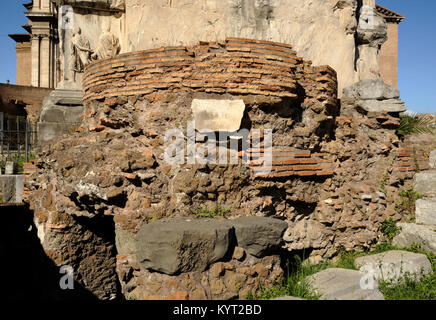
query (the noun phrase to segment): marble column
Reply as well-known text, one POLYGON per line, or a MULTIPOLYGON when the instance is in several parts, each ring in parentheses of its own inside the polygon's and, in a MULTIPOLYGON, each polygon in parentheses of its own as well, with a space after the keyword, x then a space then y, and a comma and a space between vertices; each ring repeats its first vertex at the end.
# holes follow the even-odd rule
POLYGON ((32 67, 31 74, 31 85, 35 87, 39 87, 40 85, 40 68, 39 70, 40 62, 40 39, 38 35, 34 35, 32 36, 31 45, 31 63, 32 67))
POLYGON ((41 39, 40 50, 40 87, 50 88, 50 82, 50 57, 51 53, 50 48, 50 39, 48 35, 43 35, 41 39))

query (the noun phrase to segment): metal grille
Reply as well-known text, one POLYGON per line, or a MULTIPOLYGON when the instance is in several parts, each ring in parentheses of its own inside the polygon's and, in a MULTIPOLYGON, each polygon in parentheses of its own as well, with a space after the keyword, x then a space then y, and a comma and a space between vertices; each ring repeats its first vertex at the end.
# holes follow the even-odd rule
POLYGON ((11 161, 19 163, 28 162, 32 155, 32 152, 37 142, 37 134, 30 122, 28 122, 26 118, 21 116, 13 116, 0 112, 0 162, 3 166, 4 162, 11 161))

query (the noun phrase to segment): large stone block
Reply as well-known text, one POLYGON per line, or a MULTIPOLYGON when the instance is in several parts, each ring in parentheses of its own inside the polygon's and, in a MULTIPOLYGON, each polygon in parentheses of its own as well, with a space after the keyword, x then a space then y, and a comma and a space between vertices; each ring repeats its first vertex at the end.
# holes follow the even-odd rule
POLYGON ((59 137, 64 134, 71 134, 78 126, 78 124, 59 123, 55 122, 38 122, 37 127, 38 141, 43 143, 44 142, 50 141, 59 137))
POLYGON ((322 300, 384 300, 384 297, 378 289, 378 282, 373 281, 373 287, 366 289, 368 284, 365 283, 366 274, 358 271, 345 269, 333 268, 331 269, 327 269, 308 277, 307 280, 308 284, 320 295, 322 300))
POLYGON ((415 175, 414 181, 415 187, 415 191, 422 195, 430 197, 436 197, 436 171, 424 171, 426 172, 421 172, 415 175))
POLYGON ((43 106, 38 124, 38 142, 46 142, 54 139, 64 134, 72 133, 74 130, 81 122, 80 116, 84 109, 82 102, 83 95, 81 91, 73 90, 64 90, 58 89, 51 92, 50 95, 45 98, 43 102, 43 106))
POLYGON ((395 281, 403 279, 406 274, 412 277, 416 276, 417 280, 423 277, 422 276, 430 274, 432 271, 432 266, 426 255, 403 251, 395 251, 390 251, 379 254, 360 257, 355 260, 355 266, 358 268, 364 268, 366 272, 372 272, 376 280, 395 281))
POLYGON ((402 231, 394 238, 392 242, 394 246, 401 248, 406 248, 410 247, 415 244, 418 244, 423 250, 431 252, 436 254, 436 231, 434 226, 429 226, 414 224, 404 223, 400 223, 397 225, 402 231))
POLYGON ((392 113, 397 113, 406 112, 407 108, 405 103, 399 99, 391 99, 387 100, 381 100, 383 101, 375 100, 364 100, 358 101, 357 105, 361 108, 367 112, 371 112, 392 113))
POLYGON ((436 199, 420 199, 416 201, 415 210, 416 222, 422 224, 431 225, 435 225, 436 227, 436 199))
POLYGON ((23 199, 22 200, 23 184, 23 175, 2 175, 0 178, 0 187, 3 193, 3 197, 2 202, 5 203, 21 203, 23 199))
POLYGON ((227 132, 234 132, 239 130, 240 128, 245 109, 245 105, 243 100, 206 100, 194 99, 191 106, 194 117, 196 130, 203 132, 218 132, 222 131, 227 132))
POLYGON ((380 79, 375 80, 362 80, 351 86, 344 89, 344 96, 358 100, 384 100, 397 99, 400 97, 400 93, 398 89, 393 88, 380 79))
POLYGON ((234 231, 232 224, 224 221, 204 219, 189 219, 177 218, 175 219, 165 219, 160 221, 147 224, 141 228, 136 237, 136 246, 138 261, 145 269, 156 271, 171 275, 194 271, 202 272, 211 264, 220 260, 228 253, 231 244, 234 239, 234 231))
POLYGON ((252 256, 260 257, 271 254, 280 249, 283 239, 283 235, 288 226, 286 222, 273 218, 257 217, 251 216, 253 217, 243 217, 233 220, 232 223, 234 225, 237 242, 239 247, 244 247, 252 256))

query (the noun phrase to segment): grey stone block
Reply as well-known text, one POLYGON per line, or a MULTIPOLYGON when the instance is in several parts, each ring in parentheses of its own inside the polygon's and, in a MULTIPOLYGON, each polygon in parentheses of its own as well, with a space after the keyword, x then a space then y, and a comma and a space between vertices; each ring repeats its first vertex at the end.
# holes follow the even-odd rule
POLYGON ((203 219, 190 219, 177 218, 173 219, 166 219, 144 225, 140 230, 136 236, 136 246, 138 261, 145 269, 161 272, 170 275, 194 271, 202 272, 211 264, 220 260, 228 253, 231 244, 234 239, 234 230, 232 224, 226 221, 203 219))
POLYGON ((80 116, 83 111, 83 106, 75 106, 75 107, 55 105, 45 106, 43 113, 41 111, 40 122, 56 122, 77 123, 81 122, 80 116))
POLYGON ((8 161, 5 165, 5 175, 12 175, 17 174, 18 168, 17 163, 8 161))
POLYGON ((283 235, 288 226, 286 222, 274 218, 258 217, 250 216, 252 217, 243 217, 233 220, 232 223, 234 227, 238 246, 244 248, 252 255, 258 257, 262 257, 275 252, 276 250, 280 249, 283 239, 283 235))
POLYGON ((374 255, 360 257, 355 260, 355 265, 358 269, 363 267, 367 271, 372 270, 374 277, 377 281, 383 280, 396 282, 401 279, 408 273, 411 277, 416 276, 417 279, 421 279, 424 276, 432 273, 432 267, 430 262, 426 255, 403 251, 394 250, 374 255))
POLYGON ((434 226, 430 226, 414 224, 404 223, 400 223, 396 225, 401 229, 401 232, 393 239, 392 244, 397 247, 402 248, 406 248, 410 247, 414 244, 419 244, 422 249, 436 254, 436 230, 434 226))
POLYGON ((384 300, 384 297, 378 289, 378 285, 377 281, 373 281, 373 288, 365 289, 366 284, 365 282, 366 274, 358 271, 345 269, 333 268, 331 269, 327 269, 306 278, 309 285, 320 295, 322 300, 384 300))
POLYGON ((82 98, 83 94, 81 91, 75 90, 68 90, 56 89, 50 93, 50 95, 45 98, 43 102, 43 106, 38 124, 38 142, 46 142, 54 139, 64 134, 71 134, 74 130, 81 122, 80 116, 84 110, 82 98))
POLYGON ((80 125, 77 123, 66 123, 46 122, 39 122, 37 125, 38 141, 42 143, 55 139, 64 134, 70 134, 74 132, 74 130, 80 125))
POLYGON ((367 112, 375 112, 390 113, 388 112, 395 113, 399 113, 403 112, 407 110, 406 104, 402 101, 398 99, 391 99, 387 100, 381 100, 383 101, 375 100, 360 100, 357 104, 359 107, 367 112))
POLYGON ((0 186, 2 190, 3 194, 3 198, 2 203, 21 203, 23 199, 22 200, 23 184, 23 175, 2 175, 0 178, 0 186))
POLYGON ((343 92, 345 97, 352 98, 358 100, 383 100, 396 99, 400 98, 400 94, 399 90, 392 87, 387 84, 381 79, 374 80, 362 80, 349 87, 345 88, 343 92))
POLYGON ((415 191, 422 195, 430 197, 436 197, 436 171, 424 171, 426 172, 421 172, 415 175, 414 182, 415 187, 415 191))
POLYGON ((134 234, 128 231, 122 229, 117 225, 115 225, 115 236, 116 246, 118 254, 123 255, 135 254, 136 252, 136 242, 134 234))
POLYGON ((415 210, 416 222, 422 224, 431 225, 435 225, 435 229, 436 227, 436 199, 420 199, 416 201, 415 210))

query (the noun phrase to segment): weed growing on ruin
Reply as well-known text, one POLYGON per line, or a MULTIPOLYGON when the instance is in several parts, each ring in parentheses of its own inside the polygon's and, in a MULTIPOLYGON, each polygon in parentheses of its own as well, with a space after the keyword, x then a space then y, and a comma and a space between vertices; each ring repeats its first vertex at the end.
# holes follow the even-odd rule
POLYGON ((384 281, 380 281, 379 285, 379 289, 383 294, 386 300, 436 300, 436 273, 431 274, 433 275, 426 276, 418 280, 416 278, 409 275, 404 276, 398 283, 384 281))
POLYGON ((222 205, 218 202, 212 210, 206 207, 202 208, 199 208, 193 211, 191 209, 192 214, 193 214, 198 218, 212 218, 221 217, 225 218, 226 214, 231 210, 220 206, 222 205))
POLYGON ((339 254, 339 258, 337 262, 335 263, 334 267, 339 268, 355 270, 357 270, 354 263, 355 259, 359 256, 363 255, 362 253, 355 251, 347 252, 343 251, 343 252, 339 254))
POLYGON ((417 200, 424 198, 425 197, 414 190, 414 186, 412 188, 408 190, 404 190, 400 192, 401 201, 395 205, 395 210, 398 212, 404 215, 412 215, 413 217, 415 210, 415 204, 417 200))
POLYGON ((307 263, 303 263, 302 259, 298 255, 294 255, 291 259, 287 261, 287 275, 285 279, 270 288, 267 288, 260 286, 255 296, 250 296, 246 299, 255 300, 268 300, 285 296, 290 296, 310 300, 318 300, 320 297, 309 285, 306 278, 309 276, 314 274, 327 268, 328 266, 326 261, 314 266, 307 263))
POLYGON ((392 219, 392 218, 387 219, 389 220, 384 221, 381 225, 380 229, 384 236, 390 241, 399 233, 399 229, 396 225, 396 224, 392 219))

